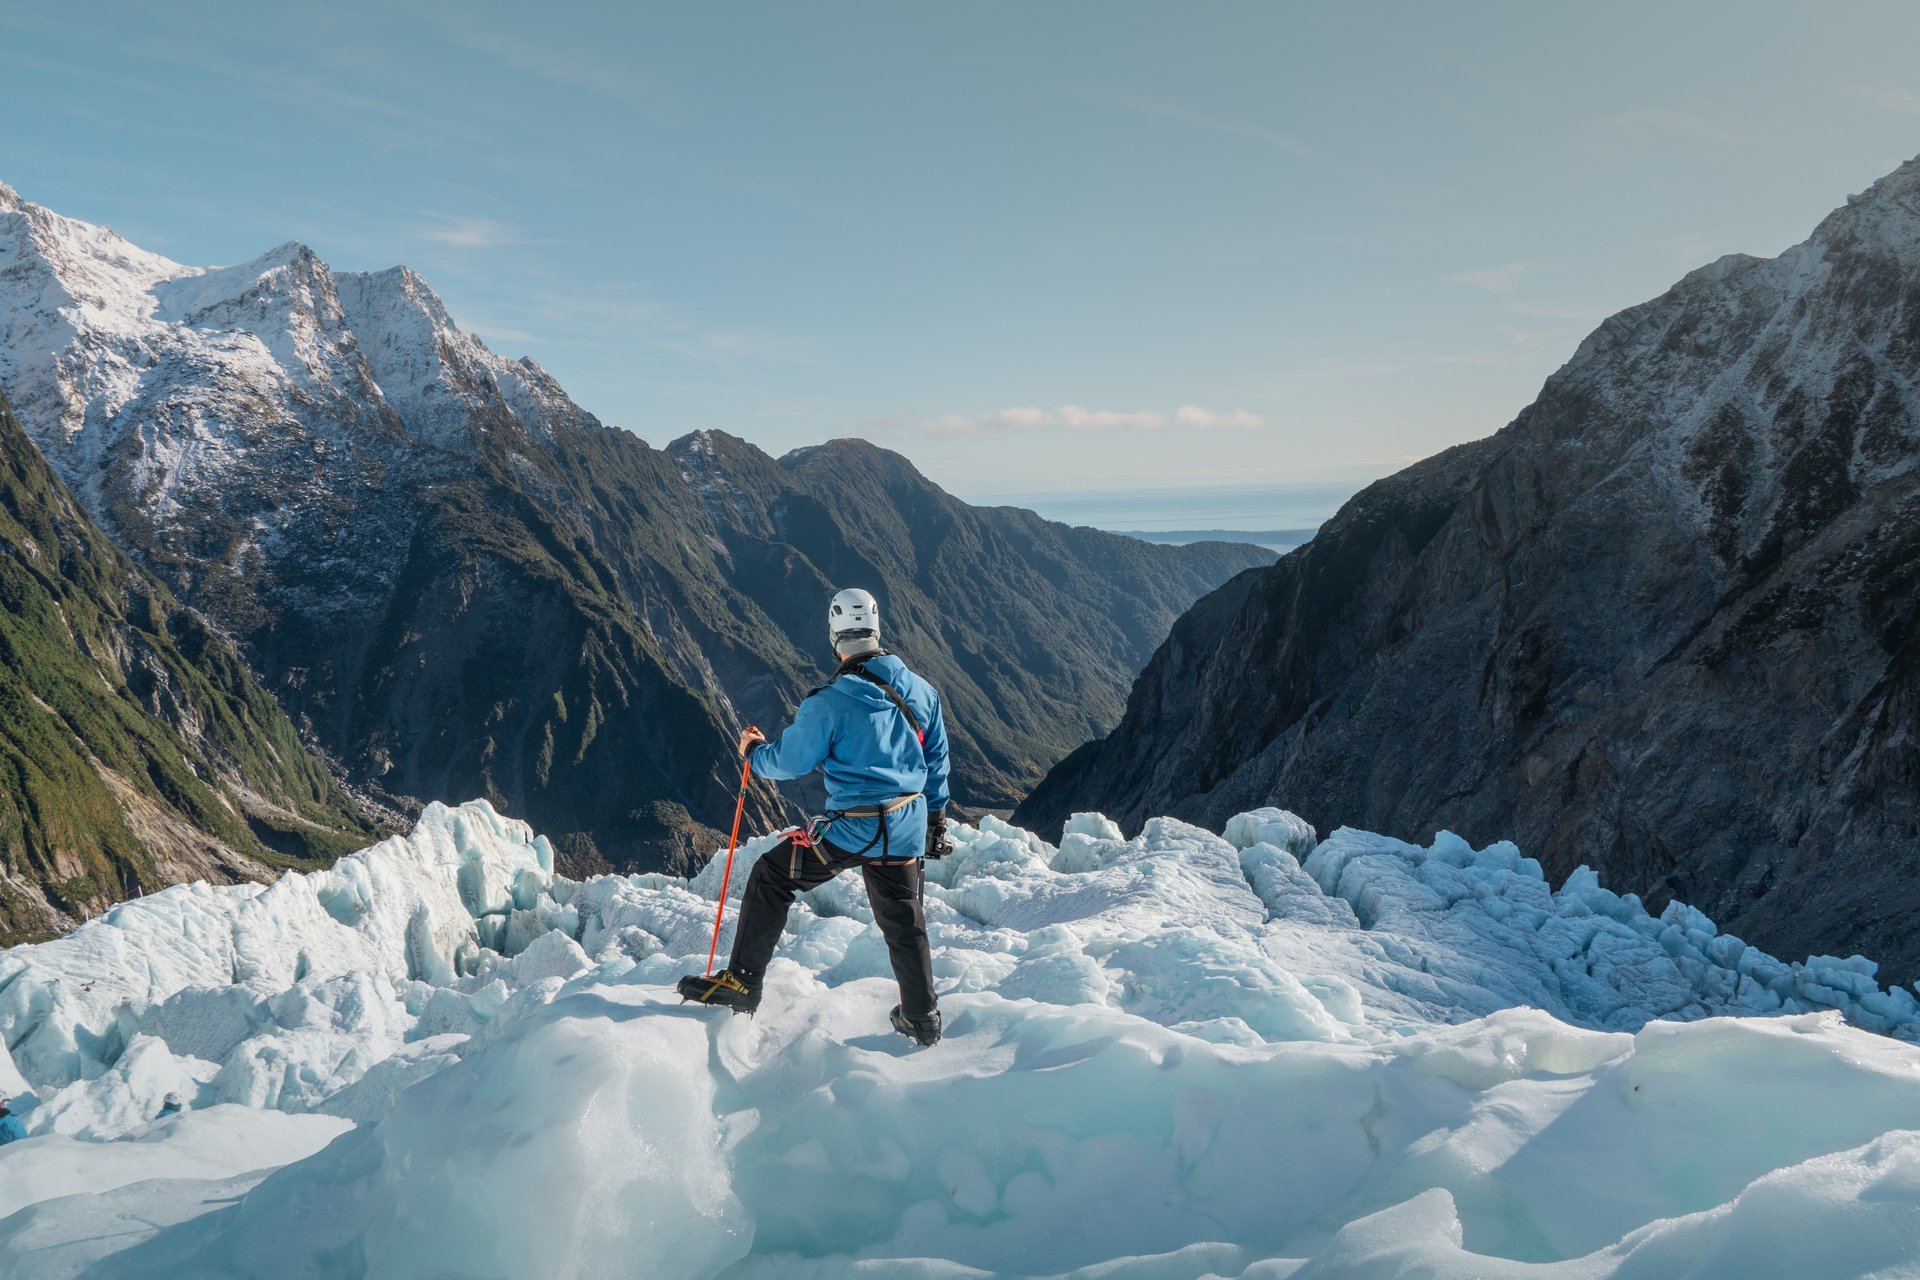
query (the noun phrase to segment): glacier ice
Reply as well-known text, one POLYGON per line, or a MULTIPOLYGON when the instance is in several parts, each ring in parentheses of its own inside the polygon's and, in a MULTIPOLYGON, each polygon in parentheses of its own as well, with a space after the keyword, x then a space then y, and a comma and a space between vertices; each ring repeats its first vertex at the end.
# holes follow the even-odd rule
MULTIPOLYGON (((832 881, 797 903, 758 1018, 731 1019, 673 1000, 671 982, 704 964, 722 872, 565 880, 532 830, 481 803, 428 809, 412 834, 271 886, 184 886, 122 905, 60 940, 0 952, 0 1077, 19 1076, 31 1138, 1 1150, 0 1272, 12 1276, 924 1276, 1653 1275, 1677 1273, 1811 1276, 1920 1265, 1911 1227, 1920 1180, 1920 1011, 1857 956, 1784 963, 1725 935, 1682 903, 1655 915, 1581 871, 1557 889, 1511 844, 1478 850, 1443 832, 1426 848, 1343 828, 1325 839, 1277 808, 1235 817, 1220 835, 1162 818, 1131 840, 1098 814, 1076 816, 1056 847, 994 818, 954 829, 955 855, 929 867, 927 912, 949 1035, 927 1052, 886 1031, 891 969, 857 880, 832 881), (186 1116, 154 1119, 168 1091, 190 1100, 186 1116)), ((776 840, 745 844, 730 885, 730 922, 747 866, 776 840)))

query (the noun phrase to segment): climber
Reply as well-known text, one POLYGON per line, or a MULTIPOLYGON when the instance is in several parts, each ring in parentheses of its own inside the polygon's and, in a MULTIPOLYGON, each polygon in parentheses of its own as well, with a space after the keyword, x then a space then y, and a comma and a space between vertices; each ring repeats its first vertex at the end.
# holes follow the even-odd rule
POLYGON ((889 1016, 894 1028, 925 1047, 941 1037, 923 903, 924 860, 951 852, 944 811, 948 803, 948 743, 938 691, 880 645, 878 604, 869 592, 855 589, 836 593, 829 606, 829 637, 840 664, 829 682, 806 696, 779 742, 769 743, 755 727, 743 731, 738 748, 756 774, 776 780, 792 780, 821 769, 827 789, 827 812, 761 856, 748 875, 729 965, 711 976, 688 976, 677 988, 684 998, 750 1013, 760 1004, 762 979, 796 894, 818 887, 847 869, 860 867, 876 922, 885 937, 901 997, 889 1016))
POLYGON ((26 1137, 27 1133, 24 1123, 21 1118, 10 1109, 12 1100, 8 1098, 0 1098, 0 1146, 26 1137))

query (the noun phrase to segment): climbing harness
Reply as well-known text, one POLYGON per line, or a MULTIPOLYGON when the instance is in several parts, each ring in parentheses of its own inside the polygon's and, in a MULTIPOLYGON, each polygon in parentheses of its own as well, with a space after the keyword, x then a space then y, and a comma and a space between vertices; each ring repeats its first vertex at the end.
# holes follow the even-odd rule
POLYGON ((878 843, 882 848, 881 857, 871 860, 878 865, 901 865, 913 859, 890 859, 887 817, 920 797, 922 793, 916 792, 897 797, 887 804, 839 810, 829 810, 825 814, 812 816, 804 826, 793 828, 781 835, 790 845, 789 877, 796 877, 800 850, 810 850, 824 865, 829 860, 820 847, 826 843, 826 833, 839 818, 879 818, 875 835, 860 849, 851 851, 854 856, 863 856, 878 843))
MULTIPOLYGON (((826 831, 840 818, 879 818, 875 836, 858 850, 852 851, 855 856, 864 856, 878 843, 881 847, 880 856, 871 860, 878 865, 902 865, 915 859, 895 859, 890 856, 890 833, 886 817, 921 797, 921 792, 900 795, 886 804, 830 811, 810 818, 806 825, 784 833, 784 838, 791 842, 789 876, 795 876, 801 849, 811 850, 824 863, 828 860, 818 846, 824 843, 826 831)), ((876 686, 904 716, 924 754, 926 733, 919 718, 905 699, 889 681, 867 670, 865 664, 876 657, 887 656, 887 650, 854 655, 843 660, 828 683, 812 689, 807 697, 823 692, 842 676, 853 676, 876 686)))

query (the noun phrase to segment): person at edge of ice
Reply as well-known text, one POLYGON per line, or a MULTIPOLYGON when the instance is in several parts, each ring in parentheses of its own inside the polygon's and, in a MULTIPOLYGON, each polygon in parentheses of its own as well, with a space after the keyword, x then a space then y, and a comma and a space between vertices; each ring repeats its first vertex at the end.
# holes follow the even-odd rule
POLYGON ((0 1098, 0 1146, 27 1137, 27 1132, 23 1120, 10 1110, 12 1098, 0 1098))
POLYGON ((180 1114, 183 1110, 183 1102, 179 1094, 170 1092, 165 1097, 157 1119, 180 1114))
POLYGON ((807 695, 778 742, 768 742, 756 727, 743 731, 738 748, 757 774, 775 780, 795 780, 817 769, 824 773, 827 814, 760 857, 747 878, 729 964, 713 976, 688 976, 677 987, 683 998, 750 1013, 760 1004, 762 977, 779 940, 794 897, 858 866, 900 989, 900 1003, 889 1014, 894 1028, 925 1047, 938 1042, 941 1030, 924 909, 924 859, 950 853, 944 812, 949 800, 948 743, 940 696, 933 686, 880 646, 878 604, 869 592, 852 588, 836 593, 829 605, 829 638, 840 663, 831 681, 807 695))

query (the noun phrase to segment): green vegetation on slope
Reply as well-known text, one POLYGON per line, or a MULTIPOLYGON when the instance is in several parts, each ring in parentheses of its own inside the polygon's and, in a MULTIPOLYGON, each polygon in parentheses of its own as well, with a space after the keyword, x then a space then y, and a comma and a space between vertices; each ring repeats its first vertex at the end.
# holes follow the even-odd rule
POLYGON ((272 867, 320 863, 367 842, 375 833, 229 646, 116 549, 88 519, 0 399, 0 936, 44 929, 66 917, 89 914, 126 895, 193 874, 243 876, 272 867))

